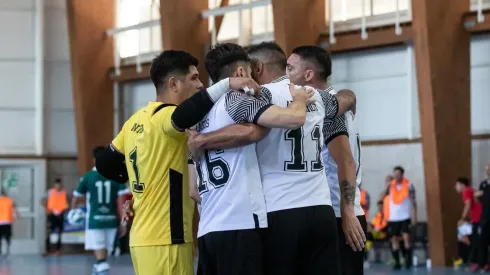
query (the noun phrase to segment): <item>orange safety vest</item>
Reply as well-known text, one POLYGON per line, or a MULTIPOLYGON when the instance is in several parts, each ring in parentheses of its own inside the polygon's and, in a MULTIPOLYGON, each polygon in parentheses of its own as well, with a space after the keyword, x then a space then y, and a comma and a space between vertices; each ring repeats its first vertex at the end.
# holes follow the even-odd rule
POLYGON ((386 218, 383 213, 378 212, 372 220, 371 223, 376 230, 380 231, 386 227, 387 226, 387 222, 386 218))
POLYGON ((391 196, 387 195, 383 198, 383 215, 385 220, 387 220, 390 216, 390 197, 391 196))
POLYGON ((68 205, 66 193, 64 190, 60 191, 55 191, 57 190, 53 188, 51 189, 50 189, 47 201, 47 210, 52 212, 56 214, 60 214, 68 208, 67 205, 68 205))
POLYGON ((1 196, 0 194, 0 224, 11 224, 13 221, 13 210, 14 204, 12 199, 6 196, 1 196))
POLYGON ((402 180, 402 184, 400 190, 397 190, 396 186, 397 186, 396 180, 392 180, 390 187, 390 191, 389 195, 391 196, 392 200, 393 203, 398 205, 399 204, 403 202, 406 198, 408 198, 410 190, 409 183, 408 179, 405 178, 402 180))
POLYGON ((367 217, 368 219, 368 207, 365 207, 363 206, 367 204, 367 194, 366 190, 362 189, 361 188, 360 197, 360 202, 361 206, 364 211, 366 219, 367 217))

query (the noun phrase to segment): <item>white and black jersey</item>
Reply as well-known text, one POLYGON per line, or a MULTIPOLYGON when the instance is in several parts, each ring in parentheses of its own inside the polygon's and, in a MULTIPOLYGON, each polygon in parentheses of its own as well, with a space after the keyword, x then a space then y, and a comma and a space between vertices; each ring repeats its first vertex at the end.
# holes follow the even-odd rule
MULTIPOLYGON (((327 146, 332 140, 340 135, 345 135, 349 137, 349 142, 356 166, 356 180, 358 188, 356 188, 355 205, 355 216, 365 215, 360 203, 360 191, 359 186, 362 180, 361 153, 361 147, 358 128, 357 127, 354 115, 350 110, 343 115, 338 117, 333 120, 327 121, 324 126, 325 143, 322 154, 325 166, 325 170, 330 188, 332 203, 337 218, 341 216, 340 207, 341 196, 338 175, 338 167, 336 163, 329 153, 327 146)), ((336 94, 336 91, 332 88, 319 92, 323 95, 330 94, 336 94)))
MULTIPOLYGON (((200 158, 200 164, 196 166, 198 177, 198 188, 201 199, 198 238, 211 232, 263 228, 267 226, 267 216, 256 151, 256 143, 244 147, 222 150, 206 150, 200 158)), ((236 92, 230 92, 225 96, 221 97, 202 121, 195 127, 198 132, 203 133, 211 132, 232 124, 246 122, 253 120, 252 114, 267 107, 263 101, 249 97, 250 104, 244 110, 241 105, 233 104, 233 98, 240 98, 243 94, 236 92)))
MULTIPOLYGON (((330 195, 326 177, 323 171, 323 164, 321 153, 324 140, 322 131, 325 117, 332 118, 336 116, 338 111, 338 103, 334 95, 321 96, 317 91, 314 95, 316 101, 307 106, 307 112, 306 121, 303 127, 294 130, 282 129, 272 129, 266 138, 257 143, 257 148, 264 192, 268 212, 303 207, 323 205, 331 205, 330 195)), ((264 86, 268 93, 263 95, 263 100, 271 104, 286 108, 293 100, 289 90, 290 80, 285 77, 264 86)))

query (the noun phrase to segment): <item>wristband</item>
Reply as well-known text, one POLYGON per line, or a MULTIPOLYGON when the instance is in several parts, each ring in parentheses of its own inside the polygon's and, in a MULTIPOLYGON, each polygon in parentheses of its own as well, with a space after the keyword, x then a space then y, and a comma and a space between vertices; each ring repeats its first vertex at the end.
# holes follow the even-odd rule
POLYGON ((211 86, 206 89, 209 96, 212 101, 215 102, 222 96, 227 93, 230 89, 229 84, 229 77, 218 82, 211 86))

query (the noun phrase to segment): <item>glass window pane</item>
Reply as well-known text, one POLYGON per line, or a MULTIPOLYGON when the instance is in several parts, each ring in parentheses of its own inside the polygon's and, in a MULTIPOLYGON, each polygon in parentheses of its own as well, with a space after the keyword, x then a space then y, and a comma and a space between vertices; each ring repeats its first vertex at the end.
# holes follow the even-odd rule
MULTIPOLYGON (((372 0, 373 2, 373 11, 374 15, 378 15, 379 14, 396 12, 396 0, 372 0)), ((399 2, 399 10, 406 10, 409 8, 410 2, 409 0, 398 0, 399 2)))
POLYGON ((258 35, 266 33, 269 33, 273 31, 273 18, 272 5, 267 5, 269 6, 257 7, 252 9, 252 35, 258 35))

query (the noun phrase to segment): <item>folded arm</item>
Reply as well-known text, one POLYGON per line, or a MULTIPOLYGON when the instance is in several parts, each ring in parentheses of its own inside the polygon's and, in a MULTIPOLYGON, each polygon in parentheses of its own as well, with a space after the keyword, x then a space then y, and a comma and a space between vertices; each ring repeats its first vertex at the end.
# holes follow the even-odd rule
POLYGON ((226 109, 231 118, 237 123, 245 123, 250 122, 269 128, 280 128, 295 129, 303 126, 306 118, 306 102, 302 100, 293 101, 287 108, 282 108, 271 104, 272 102, 272 96, 269 90, 263 87, 262 86, 260 99, 255 98, 239 93, 234 92, 227 95, 226 102, 226 109))
POLYGON ((269 133, 269 129, 250 123, 245 123, 243 124, 233 124, 212 132, 197 135, 194 139, 189 141, 194 148, 206 150, 207 149, 225 149, 241 147, 260 141, 269 133))

